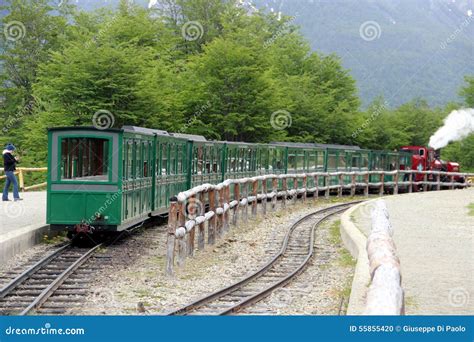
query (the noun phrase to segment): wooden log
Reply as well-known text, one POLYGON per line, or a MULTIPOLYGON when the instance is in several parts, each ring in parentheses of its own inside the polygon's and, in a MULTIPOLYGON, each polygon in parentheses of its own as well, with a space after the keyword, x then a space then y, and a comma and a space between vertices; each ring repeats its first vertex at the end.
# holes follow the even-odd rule
POLYGON ((274 195, 272 198, 271 203, 272 207, 272 211, 276 211, 277 195, 276 195, 278 191, 278 179, 279 178, 275 177, 273 178, 272 179, 272 190, 274 194, 274 195))
POLYGON ((252 203, 252 210, 251 208, 252 218, 256 219, 257 215, 258 202, 257 199, 258 184, 257 180, 253 180, 252 183, 252 195, 255 199, 252 203))
POLYGON ((20 191, 24 191, 25 187, 24 184, 24 180, 23 169, 19 169, 19 185, 20 191))
POLYGON ((344 181, 343 175, 342 173, 338 175, 338 179, 339 185, 337 197, 342 197, 344 181))
MULTIPOLYGON (((216 220, 216 216, 214 213, 214 215, 208 222, 208 244, 214 245, 215 241, 215 236, 216 220)), ((209 210, 214 212, 215 214, 216 212, 216 205, 215 190, 211 189, 208 194, 209 198, 209 210)))
POLYGON ((33 190, 36 189, 47 186, 47 182, 42 183, 31 186, 25 187, 24 190, 25 191, 33 190))
POLYGON ((319 196, 319 176, 317 175, 315 175, 314 178, 315 187, 315 191, 313 195, 314 200, 317 201, 319 196))
MULTIPOLYGON (((205 246, 205 222, 203 222, 199 224, 198 237, 198 248, 199 250, 203 250, 205 246)), ((205 195, 207 195, 203 192, 202 191, 199 195, 200 207, 200 211, 199 215, 204 215, 205 211, 205 195)))
POLYGON ((264 179, 262 182, 262 196, 263 194, 262 203, 262 209, 263 215, 266 215, 267 213, 267 200, 266 196, 267 192, 267 179, 264 179))
POLYGON ((355 196, 356 187, 355 183, 356 185, 356 176, 354 172, 351 176, 351 190, 350 195, 351 197, 355 196))
POLYGON ((365 184, 364 192, 364 196, 367 197, 369 196, 369 173, 367 170, 367 172, 364 176, 364 181, 366 185, 365 184))
POLYGON ((232 222, 235 227, 238 223, 238 219, 240 208, 240 185, 239 183, 235 183, 234 186, 234 197, 232 198, 238 202, 233 211, 233 218, 232 222))
POLYGON ((295 194, 293 200, 293 204, 296 204, 298 196, 297 189, 298 191, 298 178, 296 177, 294 177, 293 184, 293 189, 295 190, 295 194))
POLYGON ((408 189, 409 193, 412 193, 413 191, 413 172, 410 172, 409 175, 409 184, 408 189))
POLYGON ((330 193, 329 185, 330 187, 329 175, 327 174, 323 177, 325 177, 325 184, 326 188, 325 193, 325 198, 328 199, 329 199, 330 193))
POLYGON ((282 178, 282 190, 284 194, 283 193, 281 205, 282 208, 286 208, 286 199, 287 195, 286 194, 288 189, 287 188, 287 180, 286 177, 282 178))
POLYGON ((178 205, 176 197, 172 197, 170 203, 169 214, 168 218, 167 241, 167 257, 166 270, 166 274, 171 275, 173 274, 174 270, 175 245, 175 234, 177 227, 177 215, 178 205))
MULTIPOLYGON (((187 255, 191 257, 194 255, 195 239, 195 227, 193 227, 189 233, 186 235, 188 235, 187 242, 187 255)), ((188 219, 194 219, 197 215, 197 210, 196 206, 199 205, 197 204, 195 195, 194 195, 189 198, 187 208, 188 215, 188 219)))
POLYGON ((305 190, 302 195, 302 201, 305 202, 306 202, 307 194, 307 177, 305 174, 303 177, 302 185, 305 190))
POLYGON ((383 171, 379 176, 380 177, 379 179, 380 183, 379 192, 379 196, 383 196, 384 192, 384 179, 385 175, 383 171))
POLYGON ((441 190, 441 175, 439 172, 437 175, 437 184, 436 188, 438 192, 439 191, 441 190))
POLYGON ((428 188, 428 183, 427 185, 428 178, 427 180, 428 174, 425 173, 423 176, 423 191, 426 192, 428 188))
POLYGON ((243 198, 246 199, 246 200, 243 207, 243 219, 244 223, 247 223, 248 221, 248 207, 249 187, 249 183, 248 181, 243 183, 244 187, 243 188, 243 198))
POLYGON ((449 178, 450 180, 450 188, 451 190, 454 189, 454 176, 452 175, 451 174, 449 178))
MULTIPOLYGON (((187 248, 186 239, 188 234, 184 234, 184 236, 178 238, 178 252, 177 265, 180 267, 184 266, 185 262, 186 254, 186 246, 187 248)), ((185 202, 178 204, 178 227, 185 227, 185 223, 186 219, 185 216, 186 206, 185 202)))
MULTIPOLYGON (((216 237, 218 238, 222 237, 223 233, 223 229, 224 223, 223 221, 224 217, 223 213, 224 212, 219 210, 219 213, 217 213, 217 218, 216 233, 216 237)), ((224 198, 223 187, 217 191, 218 197, 218 207, 223 210, 224 204, 224 198)))
POLYGON ((399 174, 398 169, 394 176, 394 189, 393 194, 396 195, 398 194, 399 190, 399 183, 398 185, 399 179, 399 174))
MULTIPOLYGON (((230 223, 229 221, 230 219, 229 210, 228 210, 224 212, 223 222, 224 226, 223 225, 224 232, 225 232, 229 231, 230 227, 230 223)), ((227 205, 231 204, 230 203, 230 185, 226 185, 223 190, 224 194, 224 203, 227 205)))

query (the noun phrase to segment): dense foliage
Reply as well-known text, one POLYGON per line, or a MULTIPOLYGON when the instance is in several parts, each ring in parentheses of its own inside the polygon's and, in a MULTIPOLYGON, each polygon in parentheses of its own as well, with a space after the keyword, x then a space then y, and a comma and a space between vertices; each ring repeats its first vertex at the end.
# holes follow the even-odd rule
MULTIPOLYGON (((15 142, 28 165, 44 165, 46 157, 46 127, 92 124, 92 116, 101 109, 113 113, 116 127, 127 124, 202 135, 214 139, 255 142, 294 141, 352 144, 375 149, 396 149, 401 145, 426 143, 448 113, 461 105, 452 103, 446 108, 431 108, 420 98, 394 109, 380 97, 365 111, 361 111, 355 82, 337 56, 313 52, 290 17, 278 17, 272 13, 256 12, 237 6, 237 0, 162 0, 149 10, 123 0, 117 9, 81 12, 64 0, 59 8, 46 0, 8 0, 2 9, 8 13, 2 20, 3 26, 16 21, 24 24, 24 37, 14 41, 2 34, 0 42, 2 70, 0 76, 0 115, 3 125, 0 143, 15 142)), ((471 137, 447 147, 445 156, 459 161, 470 168, 474 166, 474 143, 471 137)), ((473 106, 473 78, 466 77, 467 86, 460 91, 467 105, 473 106)))

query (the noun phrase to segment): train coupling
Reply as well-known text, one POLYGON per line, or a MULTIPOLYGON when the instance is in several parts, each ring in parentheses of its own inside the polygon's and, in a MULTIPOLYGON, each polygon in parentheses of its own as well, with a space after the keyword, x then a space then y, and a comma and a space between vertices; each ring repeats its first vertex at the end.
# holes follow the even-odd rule
POLYGON ((81 222, 80 224, 76 224, 74 230, 76 234, 85 233, 85 234, 92 233, 95 229, 94 227, 89 224, 85 222, 81 222))

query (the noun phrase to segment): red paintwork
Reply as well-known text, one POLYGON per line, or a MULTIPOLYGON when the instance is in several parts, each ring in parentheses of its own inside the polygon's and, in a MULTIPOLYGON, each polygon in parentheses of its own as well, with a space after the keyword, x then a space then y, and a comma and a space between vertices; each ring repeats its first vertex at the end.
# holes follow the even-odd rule
MULTIPOLYGON (((402 146, 400 150, 412 153, 412 170, 429 171, 439 171, 456 172, 460 172, 460 168, 459 163, 453 162, 444 162, 436 157, 437 152, 433 148, 429 148, 422 146, 402 146)), ((424 175, 420 174, 416 174, 414 178, 415 181, 423 181, 424 175)), ((460 177, 455 175, 454 180, 459 182, 461 177, 460 177)), ((432 180, 433 176, 429 175, 427 179, 432 180)))

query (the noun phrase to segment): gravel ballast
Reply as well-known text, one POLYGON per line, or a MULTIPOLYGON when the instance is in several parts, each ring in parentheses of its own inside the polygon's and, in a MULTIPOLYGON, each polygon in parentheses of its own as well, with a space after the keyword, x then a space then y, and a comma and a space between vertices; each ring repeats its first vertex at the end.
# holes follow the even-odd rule
MULTIPOLYGON (((259 217, 255 220, 249 220, 248 224, 234 227, 212 246, 206 246, 205 250, 196 252, 194 258, 187 258, 185 266, 177 269, 173 278, 164 275, 165 259, 166 227, 162 226, 134 236, 121 246, 109 247, 106 253, 113 256, 112 263, 103 269, 91 286, 91 293, 82 309, 70 312, 76 314, 164 314, 229 285, 250 274, 263 265, 280 249, 283 238, 291 224, 304 215, 332 204, 322 200, 316 204, 310 200, 305 204, 288 205, 286 209, 268 214, 266 218, 259 217)), ((346 299, 341 295, 352 279, 353 266, 340 262, 342 250, 339 242, 331 241, 330 226, 328 222, 318 233, 315 242, 316 256, 313 262, 296 280, 261 303, 267 312, 274 314, 338 314, 341 301, 346 299)))

